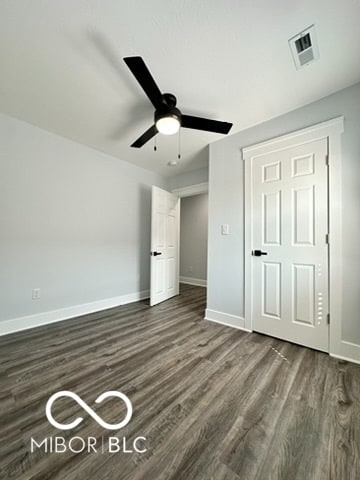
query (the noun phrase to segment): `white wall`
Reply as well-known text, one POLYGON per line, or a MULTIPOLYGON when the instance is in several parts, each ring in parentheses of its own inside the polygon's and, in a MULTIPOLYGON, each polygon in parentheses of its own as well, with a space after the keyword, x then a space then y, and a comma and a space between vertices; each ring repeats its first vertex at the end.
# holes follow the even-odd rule
POLYGON ((360 249, 357 242, 360 236, 360 83, 311 104, 279 117, 233 135, 210 145, 209 180, 209 246, 208 281, 208 308, 235 317, 244 317, 244 175, 244 166, 240 156, 242 148, 342 115, 345 117, 345 131, 342 136, 343 228, 343 278, 342 339, 360 345, 360 326, 359 322, 360 302, 360 249), (219 226, 223 223, 229 223, 231 231, 229 236, 221 236, 219 226))
POLYGON ((145 291, 149 289, 149 263, 151 184, 167 187, 164 178, 89 148, 4 115, 0 115, 0 317, 2 321, 62 308, 145 291), (41 288, 41 300, 32 300, 32 288, 41 288))
POLYGON ((207 245, 208 211, 208 197, 207 193, 183 198, 181 200, 180 241, 180 281, 191 282, 205 286, 207 277, 207 245))
POLYGON ((208 178, 209 172, 208 168, 203 168, 201 169, 195 170, 187 172, 173 176, 168 179, 168 187, 170 191, 176 189, 200 184, 208 182, 208 178))

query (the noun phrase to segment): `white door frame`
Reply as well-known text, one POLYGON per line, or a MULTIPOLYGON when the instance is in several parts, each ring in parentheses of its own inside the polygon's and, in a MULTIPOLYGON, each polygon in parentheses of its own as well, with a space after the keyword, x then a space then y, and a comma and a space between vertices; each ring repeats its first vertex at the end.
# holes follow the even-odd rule
POLYGON ((172 190, 171 193, 172 193, 180 197, 180 198, 184 198, 189 196, 193 196, 201 194, 208 193, 208 182, 204 182, 202 183, 193 185, 179 188, 172 190))
POLYGON ((250 253, 252 246, 251 214, 252 208, 252 178, 251 165, 254 157, 320 139, 328 138, 329 172, 328 184, 329 200, 329 297, 330 327, 329 352, 335 356, 341 356, 342 348, 342 320, 341 316, 342 300, 342 209, 341 180, 341 134, 344 130, 344 117, 341 116, 319 124, 242 149, 245 171, 244 177, 245 207, 244 211, 245 219, 245 257, 244 261, 245 291, 245 322, 244 326, 246 330, 252 331, 252 265, 250 253))
MULTIPOLYGON (((202 194, 208 193, 209 189, 208 181, 201 183, 188 186, 177 188, 172 190, 171 193, 177 195, 181 199, 186 197, 195 196, 202 194)), ((207 280, 203 280, 193 279, 191 277, 179 276, 179 282, 191 285, 199 286, 203 287, 207 287, 207 280)), ((180 250, 180 227, 179 225, 179 252, 180 250)), ((180 217, 181 219, 182 211, 180 207, 180 217)), ((180 259, 179 261, 179 270, 180 268, 180 259)))

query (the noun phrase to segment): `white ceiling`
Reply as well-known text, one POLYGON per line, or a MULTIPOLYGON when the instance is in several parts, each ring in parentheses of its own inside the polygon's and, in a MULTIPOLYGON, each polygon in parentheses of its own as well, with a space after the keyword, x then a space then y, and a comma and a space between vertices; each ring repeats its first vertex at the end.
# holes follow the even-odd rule
POLYGON ((179 107, 185 113, 233 122, 233 133, 318 99, 360 80, 359 46, 360 42, 360 0, 354 0, 192 0, 61 0, 57 2, 42 0, 2 0, 0 4, 0 111, 140 166, 167 175, 171 175, 200 168, 207 164, 207 143, 220 139, 221 135, 181 129, 182 159, 178 167, 168 167, 166 162, 177 158, 178 137, 157 136, 158 151, 154 153, 152 140, 139 150, 128 146, 153 123, 153 107, 122 60, 123 56, 142 55, 162 91, 175 93, 179 107), (288 45, 288 39, 314 22, 316 26, 320 55, 319 61, 299 71, 295 70, 288 45))

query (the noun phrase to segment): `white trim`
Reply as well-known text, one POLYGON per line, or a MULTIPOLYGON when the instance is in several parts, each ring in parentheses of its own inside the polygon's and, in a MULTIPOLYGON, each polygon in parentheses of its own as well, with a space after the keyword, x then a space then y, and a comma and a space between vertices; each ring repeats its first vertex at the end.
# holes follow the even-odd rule
POLYGON ((190 186, 183 187, 172 190, 171 194, 172 193, 182 198, 195 195, 203 194, 208 192, 208 182, 203 182, 205 183, 202 183, 190 186))
POLYGON ((180 283, 192 285, 196 286, 207 287, 207 280, 199 279, 190 277, 180 276, 180 283))
POLYGON ((330 356, 351 362, 358 363, 360 364, 360 345, 356 344, 346 341, 342 340, 339 345, 335 345, 336 350, 334 352, 330 352, 330 356))
MULTIPOLYGON (((330 330, 329 349, 329 354, 347 357, 352 357, 352 353, 342 340, 342 301, 343 279, 343 263, 342 240, 342 179, 341 156, 341 140, 340 135, 329 136, 328 146, 329 150, 329 256, 329 274, 330 278, 329 289, 330 330)), ((360 359, 359 352, 356 359, 360 359)))
POLYGON ((85 304, 77 305, 56 310, 41 313, 12 319, 0 322, 0 336, 49 324, 88 314, 142 300, 149 298, 149 290, 134 293, 97 301, 85 304))
POLYGON ((288 134, 273 138, 273 139, 250 146, 242 149, 243 160, 248 160, 252 157, 256 157, 298 145, 335 135, 340 135, 344 130, 344 117, 341 116, 336 118, 317 124, 311 126, 288 134))
POLYGON ((342 219, 341 158, 341 134, 344 130, 344 118, 343 116, 252 146, 242 149, 242 153, 245 164, 244 186, 245 196, 245 319, 244 324, 247 329, 252 330, 251 294, 252 290, 252 279, 251 258, 249 254, 252 248, 251 214, 252 208, 252 188, 251 165, 252 159, 265 154, 323 138, 328 138, 329 168, 329 225, 330 240, 329 251, 329 275, 330 293, 329 297, 330 323, 330 332, 329 351, 330 355, 359 363, 360 359, 360 346, 342 340, 342 219))
POLYGON ((244 155, 243 158, 245 162, 244 167, 244 186, 243 184, 244 192, 244 270, 244 326, 250 330, 252 330, 252 318, 253 314, 252 309, 252 288, 253 278, 251 260, 251 256, 247 253, 252 251, 252 241, 253 235, 251 217, 251 213, 253 209, 252 200, 252 178, 250 162, 246 161, 244 155))
MULTIPOLYGON (((357 348, 357 351, 350 351, 348 355, 349 356, 343 355, 341 355, 330 353, 330 356, 337 359, 346 361, 358 364, 360 364, 360 346, 356 345, 353 346, 357 348)), ((349 342, 341 342, 345 344, 349 342)), ((346 346, 344 346, 344 349, 346 349, 346 346)))
POLYGON ((233 315, 209 309, 205 309, 205 320, 211 321, 217 323, 227 326, 239 329, 248 332, 252 331, 246 328, 245 329, 244 321, 243 317, 233 315))

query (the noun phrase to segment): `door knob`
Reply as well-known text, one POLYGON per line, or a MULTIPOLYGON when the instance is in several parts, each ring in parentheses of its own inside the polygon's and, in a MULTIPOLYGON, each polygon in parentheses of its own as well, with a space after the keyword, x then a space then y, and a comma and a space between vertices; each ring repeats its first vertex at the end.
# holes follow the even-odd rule
POLYGON ((253 250, 252 253, 253 256, 260 256, 269 254, 267 252, 263 252, 260 250, 253 250))
POLYGON ((157 256, 162 254, 163 253, 159 252, 153 251, 155 252, 150 252, 150 255, 153 256, 157 256))

